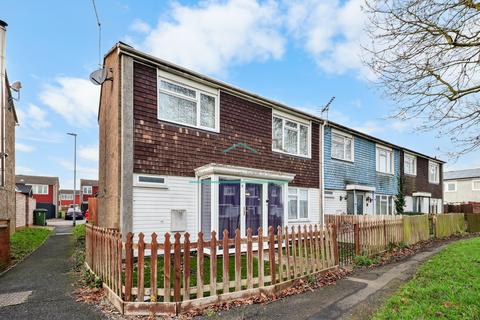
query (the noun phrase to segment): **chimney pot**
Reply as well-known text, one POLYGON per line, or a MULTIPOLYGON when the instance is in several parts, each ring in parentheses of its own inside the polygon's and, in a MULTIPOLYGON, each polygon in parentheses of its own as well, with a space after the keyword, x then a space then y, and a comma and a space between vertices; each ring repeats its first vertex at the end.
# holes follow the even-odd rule
POLYGON ((8 25, 5 21, 1 20, 0 21, 0 26, 4 28, 6 28, 8 25))

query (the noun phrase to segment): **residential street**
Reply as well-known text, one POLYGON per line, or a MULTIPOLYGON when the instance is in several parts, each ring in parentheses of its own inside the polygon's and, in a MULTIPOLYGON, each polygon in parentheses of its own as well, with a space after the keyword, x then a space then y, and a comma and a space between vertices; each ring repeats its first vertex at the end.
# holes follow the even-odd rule
POLYGON ((102 319, 101 314, 85 304, 75 302, 74 298, 70 296, 73 278, 70 272, 70 257, 72 250, 72 242, 69 234, 72 230, 71 221, 65 222, 59 221, 52 234, 42 246, 29 257, 7 273, 0 277, 0 319, 102 319))
POLYGON ((215 319, 299 319, 369 319, 371 314, 381 305, 385 298, 394 292, 400 285, 413 276, 418 265, 442 249, 444 245, 438 247, 430 248, 404 261, 369 270, 360 271, 348 278, 338 281, 336 285, 327 286, 314 291, 292 296, 264 305, 258 304, 243 306, 215 315, 215 319))

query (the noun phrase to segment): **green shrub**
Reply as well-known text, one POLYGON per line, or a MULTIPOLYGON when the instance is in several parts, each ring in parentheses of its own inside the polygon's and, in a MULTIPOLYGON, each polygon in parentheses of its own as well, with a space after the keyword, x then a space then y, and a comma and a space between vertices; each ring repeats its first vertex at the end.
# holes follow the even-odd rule
POLYGON ((354 264, 357 266, 370 266, 378 263, 378 258, 372 258, 366 255, 358 255, 360 256, 355 256, 354 260, 354 264))

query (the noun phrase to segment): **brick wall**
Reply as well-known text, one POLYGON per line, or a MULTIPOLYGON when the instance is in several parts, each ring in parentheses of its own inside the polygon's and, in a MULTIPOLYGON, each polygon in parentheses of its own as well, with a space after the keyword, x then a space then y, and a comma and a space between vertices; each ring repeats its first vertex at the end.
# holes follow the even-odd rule
POLYGON ((291 185, 319 188, 319 124, 312 124, 311 159, 308 159, 271 152, 272 140, 272 109, 240 98, 224 92, 220 92, 220 134, 171 124, 157 120, 157 87, 156 68, 134 63, 134 172, 163 175, 182 176, 194 176, 194 169, 209 163, 216 163, 293 173, 297 175, 291 185), (245 143, 259 152, 257 153, 238 148, 226 154, 221 151, 237 143, 245 143))
MULTIPOLYGON (((416 192, 427 192, 432 194, 432 198, 443 199, 443 170, 441 162, 439 165, 440 179, 438 184, 430 183, 428 175, 429 167, 429 159, 417 156, 417 172, 416 176, 405 175, 405 194, 409 196, 416 192)), ((402 167, 402 173, 403 171, 403 152, 401 161, 402 167)))
POLYGON ((24 194, 20 193, 16 193, 16 228, 21 228, 26 226, 26 219, 27 201, 26 197, 27 198, 24 194))

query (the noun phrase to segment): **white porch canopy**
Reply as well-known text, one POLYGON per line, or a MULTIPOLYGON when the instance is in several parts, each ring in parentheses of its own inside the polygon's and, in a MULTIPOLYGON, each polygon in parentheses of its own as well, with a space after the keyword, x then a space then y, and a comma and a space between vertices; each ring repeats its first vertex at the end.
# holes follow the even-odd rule
POLYGON ((195 169, 195 173, 197 178, 210 175, 223 175, 234 176, 242 178, 251 178, 267 180, 284 181, 290 182, 295 178, 295 174, 288 173, 277 171, 258 169, 236 166, 211 163, 201 167, 195 169))
POLYGON ((346 190, 356 190, 360 191, 375 192, 376 190, 376 188, 371 186, 362 185, 354 184, 349 184, 347 185, 346 186, 346 190))

